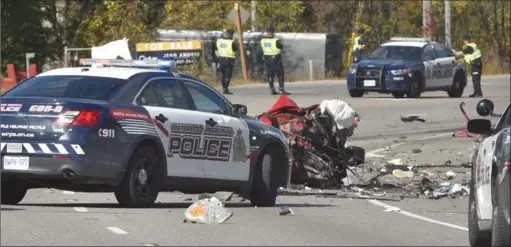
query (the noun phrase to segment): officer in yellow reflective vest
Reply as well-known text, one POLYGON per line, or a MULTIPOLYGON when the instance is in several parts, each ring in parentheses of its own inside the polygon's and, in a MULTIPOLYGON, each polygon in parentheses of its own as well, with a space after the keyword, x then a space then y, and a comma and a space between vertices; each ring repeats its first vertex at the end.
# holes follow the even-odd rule
POLYGON ((234 30, 230 29, 231 30, 226 30, 222 37, 216 41, 215 50, 213 54, 217 61, 218 65, 218 70, 220 71, 223 90, 223 94, 232 94, 228 89, 232 77, 233 69, 235 61, 235 51, 237 51, 239 47, 238 42, 233 39, 234 30))
POLYGON ((278 94, 274 88, 274 78, 277 74, 279 85, 279 94, 284 94, 289 95, 289 93, 284 90, 284 71, 282 61, 282 56, 281 51, 283 48, 282 42, 278 38, 274 37, 274 33, 275 29, 271 27, 267 29, 265 36, 261 40, 261 45, 263 53, 266 70, 266 78, 268 82, 272 95, 278 94))
POLYGON ((461 52, 454 52, 458 56, 463 56, 465 61, 467 65, 471 66, 472 79, 474 91, 473 95, 472 93, 469 97, 482 97, 483 95, 481 88, 481 82, 482 68, 483 68, 481 52, 475 43, 471 42, 471 35, 466 33, 463 37, 465 44, 461 52))
POLYGON ((365 40, 363 39, 364 29, 360 28, 357 31, 357 35, 354 40, 352 45, 353 63, 356 63, 362 59, 363 53, 365 50, 365 40))

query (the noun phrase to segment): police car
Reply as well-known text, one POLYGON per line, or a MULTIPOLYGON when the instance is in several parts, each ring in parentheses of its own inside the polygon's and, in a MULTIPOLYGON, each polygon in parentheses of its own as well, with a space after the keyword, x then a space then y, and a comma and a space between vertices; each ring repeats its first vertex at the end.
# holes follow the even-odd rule
POLYGON ((391 41, 383 44, 377 48, 367 57, 352 65, 348 74, 347 83, 348 90, 351 97, 361 97, 367 92, 390 93, 396 98, 401 98, 406 95, 411 98, 419 98, 422 92, 439 90, 446 91, 449 97, 461 97, 467 82, 466 72, 464 63, 458 63, 452 51, 443 44, 436 42, 432 42, 419 38, 407 38, 393 37, 391 41))
MULTIPOLYGON (((511 246, 511 143, 511 103, 507 108, 495 127, 496 128, 492 128, 490 120, 484 119, 473 119, 468 122, 467 128, 471 133, 480 134, 487 137, 481 142, 473 157, 473 162, 472 177, 470 186, 471 191, 469 199, 469 241, 472 247, 481 246, 511 246)), ((477 112, 482 116, 487 116, 493 113, 493 104, 490 100, 484 99, 478 103, 477 112)))
POLYGON ((1 140, 2 172, 1 203, 6 204, 17 204, 22 200, 28 189, 45 187, 84 192, 114 192, 119 204, 128 207, 147 207, 152 205, 160 191, 166 190, 196 193, 223 191, 237 192, 257 206, 271 206, 275 204, 278 187, 286 184, 289 172, 288 151, 285 138, 281 131, 247 115, 247 106, 232 103, 205 82, 191 76, 169 70, 170 61, 116 60, 101 60, 85 59, 80 61, 84 65, 99 64, 103 66, 64 68, 47 71, 27 80, 6 92, 1 99, 1 140))

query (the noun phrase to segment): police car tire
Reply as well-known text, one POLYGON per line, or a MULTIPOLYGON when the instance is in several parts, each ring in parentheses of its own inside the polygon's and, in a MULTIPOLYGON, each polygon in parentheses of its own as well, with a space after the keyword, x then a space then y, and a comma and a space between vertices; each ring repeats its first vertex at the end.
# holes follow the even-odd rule
POLYGON ((364 91, 360 90, 349 90, 349 95, 354 98, 362 97, 364 95, 364 91))
MULTIPOLYGON (((492 237, 491 235, 492 242, 492 246, 511 246, 511 226, 507 223, 501 204, 497 197, 494 203, 493 207, 492 228, 492 237)), ((494 185, 493 193, 497 193, 498 189, 497 185, 494 185)))
POLYGON ((131 157, 123 179, 115 192, 116 199, 121 206, 126 207, 151 207, 157 198, 160 190, 161 180, 160 176, 163 172, 158 169, 158 156, 155 150, 148 146, 138 147, 131 157), (153 175, 151 183, 148 189, 147 197, 144 197, 138 194, 137 189, 137 182, 138 178, 137 169, 138 162, 146 158, 150 160, 149 166, 152 171, 150 171, 153 175))
POLYGON ((398 98, 402 98, 404 97, 406 93, 402 92, 393 92, 391 93, 393 97, 398 98))
POLYGON ((474 178, 470 183, 469 206, 469 210, 468 215, 469 219, 469 240, 470 246, 475 247, 484 247, 489 246, 491 240, 491 236, 489 232, 483 231, 479 229, 477 212, 475 199, 474 178))
POLYGON ((22 201, 28 190, 21 182, 13 181, 2 181, 1 184, 1 204, 10 205, 15 205, 22 201))
POLYGON ((271 207, 275 205, 276 201, 278 186, 276 179, 275 172, 273 172, 274 166, 274 162, 276 158, 277 151, 276 153, 270 146, 267 147, 256 165, 251 192, 251 202, 252 206, 267 207, 271 207))
POLYGON ((449 97, 454 98, 458 98, 462 96, 464 91, 464 89, 461 84, 461 83, 458 78, 455 78, 453 82, 453 84, 450 90, 448 91, 447 92, 449 97))
POLYGON ((412 82, 411 88, 407 94, 408 98, 419 98, 421 95, 421 84, 419 80, 415 79, 412 82))

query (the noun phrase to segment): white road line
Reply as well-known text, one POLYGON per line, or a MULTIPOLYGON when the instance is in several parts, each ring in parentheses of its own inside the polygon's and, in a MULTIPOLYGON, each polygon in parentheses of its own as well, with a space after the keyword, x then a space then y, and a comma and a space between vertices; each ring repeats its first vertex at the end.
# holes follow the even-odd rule
POLYGON ((127 233, 127 232, 117 227, 107 227, 107 229, 116 234, 124 235, 129 233, 127 233))
POLYGON ((420 140, 426 140, 438 138, 446 136, 452 136, 453 133, 451 132, 447 133, 445 133, 432 136, 426 137, 419 139, 420 140))
POLYGON ((88 210, 84 207, 74 207, 74 210, 78 212, 88 212, 88 210))
POLYGON ((372 199, 367 201, 371 203, 371 204, 385 208, 385 211, 390 212, 394 212, 413 218, 421 220, 428 222, 445 226, 460 230, 467 231, 468 231, 468 228, 448 223, 436 220, 422 216, 411 213, 398 208, 393 206, 389 205, 377 200, 372 199))
POLYGON ((63 194, 74 194, 74 192, 72 191, 63 191, 63 194))
POLYGON ((389 148, 389 147, 391 148, 399 146, 406 143, 407 142, 401 142, 399 143, 393 144, 387 147, 381 148, 380 148, 366 152, 366 157, 385 157, 385 155, 380 155, 376 154, 389 148))

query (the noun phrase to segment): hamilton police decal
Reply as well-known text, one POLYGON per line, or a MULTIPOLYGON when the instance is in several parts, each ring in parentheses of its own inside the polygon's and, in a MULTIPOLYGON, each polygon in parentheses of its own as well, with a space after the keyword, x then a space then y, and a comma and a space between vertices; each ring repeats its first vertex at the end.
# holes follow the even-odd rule
POLYGON ((184 159, 202 159, 220 161, 230 161, 231 149, 234 132, 232 127, 224 126, 217 126, 213 127, 196 124, 172 123, 169 138, 169 151, 168 156, 173 158, 175 154, 184 159))

